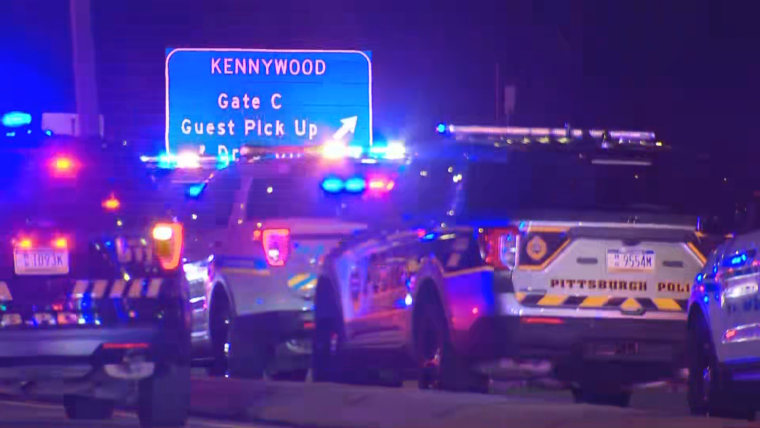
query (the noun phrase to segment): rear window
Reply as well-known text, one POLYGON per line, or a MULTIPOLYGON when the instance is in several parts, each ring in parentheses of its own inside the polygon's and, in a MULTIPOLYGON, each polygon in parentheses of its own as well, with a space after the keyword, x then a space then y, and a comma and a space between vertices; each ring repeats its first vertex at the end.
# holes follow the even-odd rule
POLYGON ((499 215, 518 216, 524 214, 571 212, 582 213, 594 212, 631 214, 635 213, 696 216, 704 208, 699 195, 710 192, 707 166, 695 157, 674 152, 632 156, 624 153, 532 152, 510 152, 505 162, 481 162, 470 164, 464 182, 466 193, 465 210, 472 215, 499 215))
POLYGON ((357 164, 341 165, 325 165, 318 162, 304 161, 281 165, 263 165, 261 170, 250 175, 252 180, 246 200, 245 213, 248 220, 303 217, 316 218, 338 218, 349 221, 356 221, 372 223, 396 221, 401 214, 398 206, 394 203, 403 187, 401 183, 403 174, 397 166, 366 166, 357 164), (365 181, 365 191, 354 192, 325 190, 322 183, 327 179, 343 181, 356 177, 365 181), (381 182, 392 189, 369 189, 369 181, 381 182))

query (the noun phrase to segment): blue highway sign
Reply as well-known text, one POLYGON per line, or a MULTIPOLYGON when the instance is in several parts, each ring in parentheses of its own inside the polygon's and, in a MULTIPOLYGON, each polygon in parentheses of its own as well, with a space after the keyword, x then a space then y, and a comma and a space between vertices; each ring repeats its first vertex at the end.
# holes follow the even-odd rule
POLYGON ((367 53, 358 51, 226 49, 183 49, 168 50, 165 67, 166 89, 166 151, 172 153, 189 150, 209 155, 234 155, 242 144, 271 145, 319 145, 331 140, 340 140, 353 145, 371 146, 372 123, 371 62, 367 53))

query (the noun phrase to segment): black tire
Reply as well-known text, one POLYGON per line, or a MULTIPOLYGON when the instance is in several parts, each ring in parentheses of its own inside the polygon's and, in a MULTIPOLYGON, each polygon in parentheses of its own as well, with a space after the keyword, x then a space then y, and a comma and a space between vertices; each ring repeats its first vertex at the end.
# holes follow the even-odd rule
POLYGON ((572 391, 573 397, 576 403, 586 403, 590 404, 623 407, 629 407, 632 393, 633 392, 624 390, 612 391, 601 391, 586 387, 587 388, 573 388, 572 391))
POLYGON ((139 381, 137 414, 142 428, 153 427, 175 427, 184 426, 187 420, 190 406, 190 365, 175 365, 163 366, 163 370, 146 379, 139 381))
POLYGON ((417 386, 421 389, 438 389, 452 391, 488 392, 489 382, 488 376, 483 374, 474 372, 464 357, 458 354, 451 343, 444 313, 438 302, 429 297, 426 299, 422 299, 416 309, 415 320, 415 344, 420 373, 417 386))
POLYGON ((749 401, 735 392, 727 383, 723 373, 720 369, 708 331, 703 320, 697 319, 689 327, 687 341, 688 366, 689 370, 687 398, 691 413, 695 415, 707 415, 716 417, 753 420, 755 415, 754 409, 749 401))
POLYGON ((210 317, 210 330, 212 349, 212 362, 208 369, 209 376, 229 376, 229 358, 232 330, 232 315, 229 300, 224 295, 217 295, 213 302, 210 317))
POLYGON ((64 395, 63 402, 66 414, 69 419, 78 420, 101 420, 110 419, 113 414, 115 405, 114 401, 89 397, 73 395, 64 395))
POLYGON ((311 377, 314 382, 337 382, 341 380, 340 373, 339 351, 343 336, 343 332, 331 299, 324 288, 320 288, 317 293, 315 312, 314 338, 311 343, 311 377))

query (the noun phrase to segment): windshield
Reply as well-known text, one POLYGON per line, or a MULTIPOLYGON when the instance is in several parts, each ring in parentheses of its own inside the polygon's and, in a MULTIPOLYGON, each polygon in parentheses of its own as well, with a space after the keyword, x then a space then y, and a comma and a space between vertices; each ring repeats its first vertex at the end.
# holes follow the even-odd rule
POLYGON ((331 218, 374 223, 388 221, 399 214, 397 207, 392 203, 398 190, 396 185, 399 180, 399 173, 392 168, 386 168, 381 166, 365 167, 355 164, 336 166, 325 165, 318 162, 299 162, 299 163, 263 166, 253 174, 245 208, 246 217, 250 220, 303 217, 318 218, 331 218), (345 183, 352 178, 358 179, 362 183, 361 190, 349 191, 344 188, 331 188, 329 183, 335 182, 337 186, 346 187, 345 183), (383 183, 383 189, 370 188, 371 183, 383 183))
POLYGON ((695 184, 707 185, 703 168, 695 159, 669 153, 635 157, 612 153, 582 154, 571 152, 511 152, 505 162, 479 162, 470 166, 464 182, 466 190, 466 208, 469 213, 487 215, 507 214, 517 216, 529 213, 541 213, 542 217, 570 212, 579 213, 599 212, 631 215, 642 214, 697 215, 699 206, 698 197, 699 188, 695 184))

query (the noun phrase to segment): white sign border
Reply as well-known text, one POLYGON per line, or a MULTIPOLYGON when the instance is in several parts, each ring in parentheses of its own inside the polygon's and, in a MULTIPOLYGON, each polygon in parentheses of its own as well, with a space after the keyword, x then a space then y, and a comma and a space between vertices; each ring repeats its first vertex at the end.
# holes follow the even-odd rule
POLYGON ((169 71, 168 67, 169 61, 172 55, 177 52, 208 52, 212 51, 225 52, 248 52, 253 53, 257 52, 272 53, 333 53, 360 54, 367 60, 368 66, 369 127, 369 146, 371 147, 373 143, 373 115, 372 92, 372 62, 368 55, 363 51, 357 50, 332 50, 326 49, 320 50, 298 49, 258 49, 236 48, 174 48, 166 55, 165 64, 165 143, 166 155, 170 154, 169 139, 169 71))

